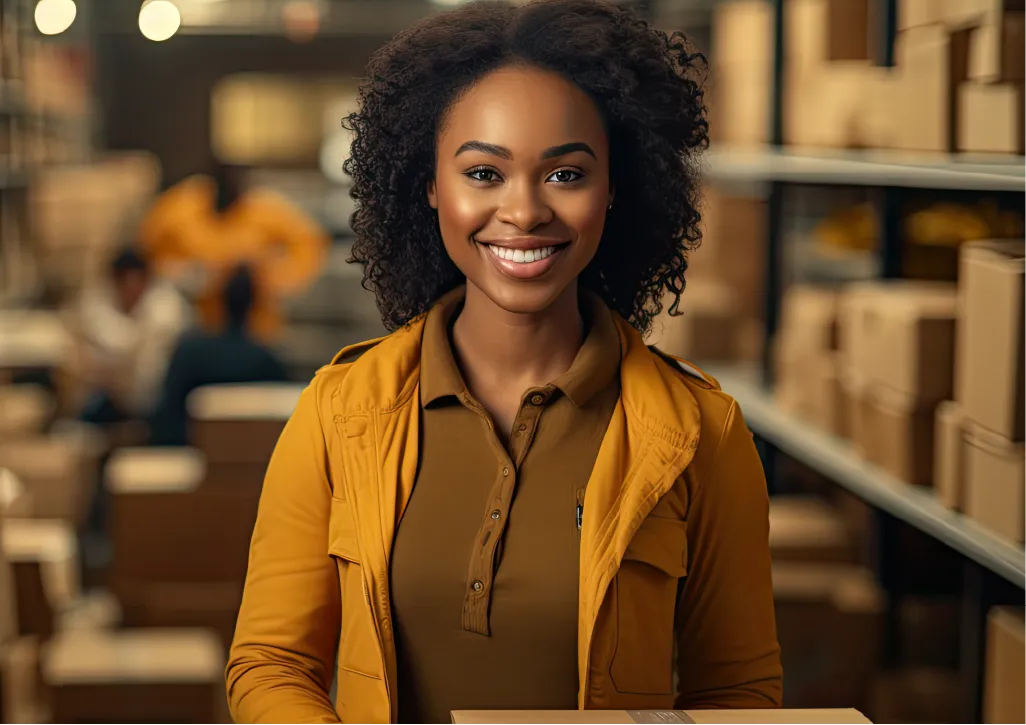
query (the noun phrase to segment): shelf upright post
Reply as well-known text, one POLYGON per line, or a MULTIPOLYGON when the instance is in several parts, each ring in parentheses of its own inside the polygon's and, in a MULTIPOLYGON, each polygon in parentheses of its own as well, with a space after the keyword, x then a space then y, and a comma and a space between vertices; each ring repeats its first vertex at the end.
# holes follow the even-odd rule
MULTIPOLYGON (((772 342, 779 323, 780 300, 783 291, 782 248, 782 212, 784 191, 782 182, 771 181, 767 203, 767 212, 765 308, 765 334, 763 343, 762 370, 763 383, 768 386, 773 384, 772 342)), ((785 0, 773 0, 773 61, 770 126, 769 133, 772 149, 779 149, 783 143, 783 103, 785 56, 785 0)))

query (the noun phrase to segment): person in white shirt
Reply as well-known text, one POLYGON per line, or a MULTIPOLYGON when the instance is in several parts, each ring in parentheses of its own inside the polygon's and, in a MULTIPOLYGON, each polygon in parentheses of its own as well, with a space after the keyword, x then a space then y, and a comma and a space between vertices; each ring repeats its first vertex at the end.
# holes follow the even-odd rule
POLYGON ((180 336, 190 326, 192 316, 188 303, 171 283, 153 277, 146 259, 134 251, 128 250, 121 253, 112 261, 108 283, 87 290, 80 301, 78 325, 85 381, 91 391, 81 417, 88 422, 105 425, 127 420, 146 420, 153 411, 172 351, 180 336))

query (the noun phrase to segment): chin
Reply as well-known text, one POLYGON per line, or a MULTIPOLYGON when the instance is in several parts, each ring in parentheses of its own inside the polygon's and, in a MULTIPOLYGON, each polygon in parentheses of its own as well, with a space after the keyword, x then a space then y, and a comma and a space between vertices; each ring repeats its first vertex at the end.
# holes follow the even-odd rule
POLYGON ((526 282, 518 282, 507 280, 488 280, 488 284, 478 285, 482 292, 499 308, 509 313, 532 315, 543 313, 555 304, 570 287, 569 283, 562 284, 538 281, 526 282))

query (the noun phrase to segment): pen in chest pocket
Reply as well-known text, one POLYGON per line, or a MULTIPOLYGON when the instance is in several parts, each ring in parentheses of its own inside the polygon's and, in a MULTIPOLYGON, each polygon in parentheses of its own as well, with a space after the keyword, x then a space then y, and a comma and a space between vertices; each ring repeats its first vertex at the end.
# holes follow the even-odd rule
POLYGON ((583 504, 578 503, 576 507, 576 525, 579 532, 582 528, 583 518, 583 504))

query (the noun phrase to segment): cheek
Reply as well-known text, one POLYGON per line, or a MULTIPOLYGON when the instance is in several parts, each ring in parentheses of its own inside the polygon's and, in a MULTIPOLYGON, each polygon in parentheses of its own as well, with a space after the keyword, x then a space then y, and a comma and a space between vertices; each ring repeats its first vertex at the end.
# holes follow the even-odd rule
POLYGON ((608 195, 604 192, 575 195, 567 195, 559 200, 556 210, 561 220, 573 230, 580 246, 594 250, 598 245, 604 228, 605 218, 608 202, 608 195))
POLYGON ((437 196, 439 224, 446 247, 465 244, 475 232, 481 229, 488 221, 494 212, 489 194, 484 194, 479 190, 470 188, 459 180, 448 178, 440 178, 437 183, 437 196))

